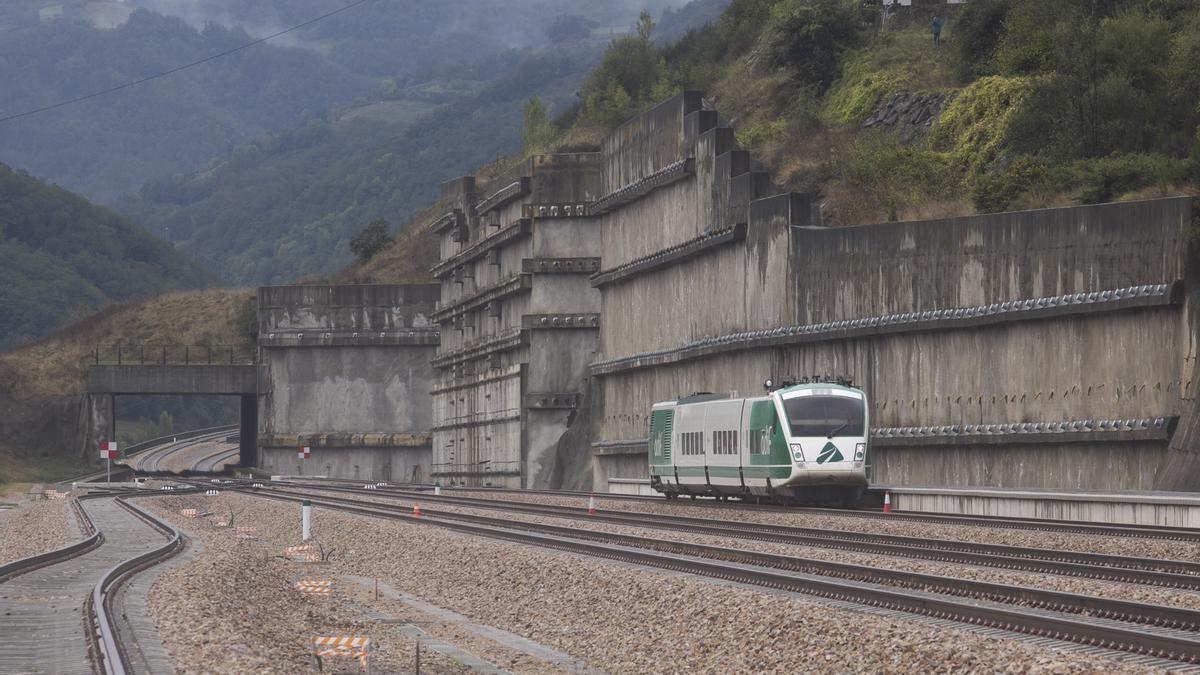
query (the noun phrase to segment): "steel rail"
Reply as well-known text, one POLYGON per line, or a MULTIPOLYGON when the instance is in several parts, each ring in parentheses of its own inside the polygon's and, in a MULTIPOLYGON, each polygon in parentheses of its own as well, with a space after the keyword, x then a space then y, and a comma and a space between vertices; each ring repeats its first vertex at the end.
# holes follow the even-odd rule
MULTIPOLYGON (((907 520, 915 522, 1060 532, 1067 533, 1200 542, 1200 528, 1185 528, 1157 525, 1113 524, 1091 521, 1072 521, 1048 519, 906 511, 896 511, 886 514, 879 510, 873 510, 771 505, 743 502, 733 503, 716 500, 706 500, 699 502, 684 502, 711 507, 777 513, 809 513, 823 515, 872 519, 907 520)), ((587 498, 590 493, 586 491, 556 490, 535 490, 479 486, 454 487, 454 490, 587 498)), ((602 493, 597 495, 606 499, 667 503, 665 497, 657 496, 602 493)))
POLYGON ((156 473, 160 471, 159 464, 165 458, 188 447, 200 443, 207 442, 227 436, 229 432, 222 430, 163 445, 149 450, 138 456, 131 466, 136 473, 156 473))
MULTIPOLYGON (((141 442, 133 445, 123 451, 126 460, 133 459, 161 445, 188 439, 220 431, 235 431, 239 426, 235 424, 186 431, 141 442)), ((58 482, 59 485, 78 483, 92 482, 105 478, 107 471, 101 470, 58 482)), ((126 464, 125 466, 132 470, 132 465, 126 464)))
POLYGON ((93 619, 96 630, 95 644, 97 649, 92 652, 94 661, 99 670, 107 675, 124 675, 127 671, 128 655, 120 638, 112 607, 113 598, 121 584, 138 571, 158 563, 174 555, 183 548, 184 542, 182 533, 172 525, 154 517, 142 509, 128 502, 129 497, 115 497, 116 503, 169 538, 168 542, 160 547, 124 561, 104 573, 97 582, 89 599, 90 615, 93 619))
POLYGON ((870 533, 850 532, 748 522, 735 523, 695 517, 616 511, 606 511, 588 515, 586 508, 535 504, 519 502, 380 489, 375 490, 308 483, 292 483, 313 489, 398 498, 415 498, 430 502, 558 518, 595 520, 614 524, 686 532, 711 536, 818 547, 862 553, 903 557, 1108 581, 1150 585, 1200 591, 1200 562, 1144 558, 1104 554, 870 533))
POLYGON ((204 456, 194 462, 192 466, 192 471, 199 472, 215 472, 216 464, 223 459, 238 455, 241 452, 239 448, 227 448, 204 456))
POLYGON ((479 516, 426 512, 417 519, 390 505, 341 498, 309 495, 294 496, 273 491, 236 489, 257 497, 293 502, 303 501, 355 514, 436 526, 464 533, 607 558, 912 613, 1190 663, 1200 662, 1200 637, 1193 633, 1154 630, 1138 623, 1165 626, 1200 626, 1200 612, 1182 609, 944 577, 894 571, 716 547, 526 523, 515 523, 479 516), (1090 622, 1073 617, 1035 611, 1032 607, 1096 617, 1112 617, 1115 621, 1090 622), (863 587, 862 582, 891 584, 893 588, 863 587), (1010 602, 1016 607, 978 603, 980 599, 993 602, 1010 602), (798 576, 786 572, 817 573, 818 577, 798 576), (832 578, 834 570, 844 570, 842 579, 832 578), (973 598, 939 597, 929 592, 973 598), (927 592, 899 590, 898 585, 927 592))
MULTIPOLYGON (((45 567, 61 563, 98 548, 105 540, 104 534, 80 505, 80 501, 109 498, 172 539, 162 547, 127 560, 104 572, 83 603, 84 634, 88 643, 88 655, 94 670, 109 675, 119 675, 126 672, 124 653, 111 605, 113 595, 117 588, 135 572, 170 557, 183 546, 181 533, 166 522, 161 521, 126 501, 132 495, 116 495, 105 492, 96 492, 72 498, 72 507, 88 535, 85 539, 55 550, 8 563, 0 567, 0 584, 20 575, 45 567)), ((136 495, 149 497, 164 494, 186 494, 195 490, 185 490, 166 493, 153 492, 136 495)))
POLYGON ((101 545, 104 540, 103 533, 98 530, 86 512, 79 507, 78 498, 72 498, 71 503, 72 509, 88 535, 83 539, 63 547, 6 563, 0 566, 0 584, 12 578, 41 568, 50 565, 60 563, 88 552, 101 545))

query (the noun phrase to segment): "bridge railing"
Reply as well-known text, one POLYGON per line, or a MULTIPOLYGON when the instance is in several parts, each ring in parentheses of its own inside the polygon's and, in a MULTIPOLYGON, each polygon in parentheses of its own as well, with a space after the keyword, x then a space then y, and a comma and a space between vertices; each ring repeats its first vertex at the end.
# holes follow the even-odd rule
POLYGON ((118 343, 97 345, 86 361, 93 365, 252 365, 258 363, 258 351, 255 346, 237 345, 189 345, 167 344, 128 344, 118 343))

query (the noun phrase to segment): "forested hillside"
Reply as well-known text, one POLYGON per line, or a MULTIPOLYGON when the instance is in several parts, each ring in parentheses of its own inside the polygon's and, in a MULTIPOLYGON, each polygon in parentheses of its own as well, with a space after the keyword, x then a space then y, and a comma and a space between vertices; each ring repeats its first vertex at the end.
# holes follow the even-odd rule
POLYGON ((114 302, 205 286, 215 281, 211 275, 169 245, 106 208, 96 206, 81 197, 0 164, 0 290, 0 350, 39 337, 114 302))
MULTIPOLYGON (((195 170, 235 146, 336 107, 391 98, 415 83, 456 91, 464 84, 477 88, 494 76, 497 56, 511 49, 542 46, 553 41, 551 27, 564 16, 575 16, 590 34, 628 28, 638 9, 623 2, 590 3, 584 0, 392 0, 366 2, 274 40, 149 83, 23 119, 0 123, 0 160, 104 202, 137 190, 146 179, 195 170)), ((349 5, 349 0, 128 0, 121 2, 86 0, 8 0, 0 4, 0 82, 4 82, 0 118, 116 86, 211 56, 349 5)))
MULTIPOLYGON (((321 111, 337 101, 351 99, 368 89, 371 81, 328 62, 318 54, 302 49, 263 45, 154 82, 26 118, 0 123, 0 159, 94 199, 105 200, 137 188, 146 178, 194 168, 211 157, 226 151, 233 143, 288 124, 306 112, 321 111)), ((0 82, 4 82, 4 95, 0 100, 0 118, 134 80, 243 44, 251 39, 243 31, 212 25, 198 32, 180 19, 139 10, 117 29, 103 30, 81 20, 33 21, 4 27, 0 41, 0 82)))
MULTIPOLYGON (((399 224, 436 194, 437 184, 520 147, 521 102, 538 91, 552 100, 569 98, 596 52, 552 50, 529 56, 511 54, 498 77, 478 93, 458 95, 439 107, 436 98, 425 98, 433 112, 415 119, 386 108, 385 102, 353 111, 353 118, 319 118, 239 148, 227 158, 198 173, 150 181, 136 198, 118 201, 118 209, 173 241, 227 281, 243 284, 286 282, 305 275, 331 273, 350 261, 349 241, 353 233, 377 217, 399 224)), ((421 92, 412 92, 408 101, 420 100, 421 92)))
MULTIPOLYGON (((394 226, 404 222, 435 195, 437 184, 520 148, 522 102, 537 94, 550 109, 566 109, 574 103, 579 84, 610 40, 582 15, 571 20, 559 20, 549 32, 553 37, 572 36, 567 40, 535 50, 509 50, 458 74, 470 77, 396 81, 372 103, 336 111, 242 146, 197 173, 150 180, 137 195, 117 201, 117 208, 189 252, 222 278, 238 284, 280 283, 306 275, 331 273, 350 262, 350 236, 374 219, 385 218, 394 226)), ((681 30, 710 18, 728 0, 704 0, 671 13, 670 20, 681 30)), ((623 31, 632 29, 632 16, 623 31)))
POLYGON ((818 194, 826 224, 839 225, 1123 199, 1195 191, 1200 171, 1200 5, 1189 0, 972 0, 964 5, 936 8, 902 8, 885 19, 880 6, 853 0, 734 0, 718 21, 666 45, 635 35, 616 41, 582 87, 580 105, 556 122, 554 137, 541 142, 542 150, 596 138, 621 121, 684 88, 701 90, 736 130, 738 141, 766 164, 783 187, 818 194), (930 18, 942 12, 942 44, 931 42, 930 18))

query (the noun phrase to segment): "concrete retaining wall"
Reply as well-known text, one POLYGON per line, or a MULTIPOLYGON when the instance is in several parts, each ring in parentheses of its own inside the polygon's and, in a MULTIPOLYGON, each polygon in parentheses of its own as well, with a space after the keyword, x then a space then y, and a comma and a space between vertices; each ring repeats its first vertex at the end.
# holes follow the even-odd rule
MULTIPOLYGON (((733 145, 729 131, 680 98, 624 125, 605 146, 605 188, 630 198, 606 200, 601 218, 601 273, 592 278, 602 295, 600 349, 590 370, 597 383, 591 423, 595 485, 645 475, 641 445, 652 403, 701 390, 756 395, 766 376, 849 375, 872 396, 872 426, 916 427, 1112 419, 1181 419, 1180 427, 1193 436, 1195 347, 1187 235, 1194 215, 1190 197, 836 229, 813 227, 808 196, 779 194, 733 145), (667 166, 686 157, 694 161, 695 174, 646 190, 667 166), (643 151, 652 138, 662 147, 643 151)), ((1200 466, 1162 435, 1129 441, 1113 436, 1030 444, 1006 436, 984 445, 939 438, 938 443, 877 443, 874 479, 882 483, 1104 489, 1196 488, 1195 480, 1181 486, 1175 465, 1200 466)))
POLYGON ((420 448, 373 448, 369 447, 325 449, 313 449, 310 459, 300 460, 295 448, 262 448, 260 467, 273 473, 292 475, 326 475, 330 477, 393 482, 428 482, 431 460, 431 449, 427 446, 420 448))
POLYGON ((439 293, 435 284, 329 285, 269 287, 259 289, 259 338, 263 374, 260 391, 258 436, 261 467, 279 473, 297 473, 300 469, 296 446, 313 447, 313 456, 303 465, 307 473, 358 479, 409 481, 415 476, 428 481, 431 469, 428 433, 432 426, 431 363, 438 337, 430 319, 439 293))

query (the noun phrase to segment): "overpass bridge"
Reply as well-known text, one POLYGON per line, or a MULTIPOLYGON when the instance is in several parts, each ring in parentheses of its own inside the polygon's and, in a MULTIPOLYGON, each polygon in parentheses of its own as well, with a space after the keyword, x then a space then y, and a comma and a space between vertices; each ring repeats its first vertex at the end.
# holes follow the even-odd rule
POLYGON ((240 401, 240 463, 279 473, 320 473, 356 478, 360 476, 396 480, 425 479, 431 474, 429 385, 440 332, 428 317, 436 312, 437 284, 383 284, 268 286, 259 289, 257 339, 253 345, 103 345, 96 348, 88 364, 83 456, 90 456, 98 441, 113 438, 121 397, 135 395, 237 396, 240 401), (312 447, 312 458, 302 465, 294 449, 299 446, 312 447))
POLYGON ((120 397, 132 395, 174 395, 237 396, 240 400, 239 428, 240 464, 253 466, 257 460, 258 393, 261 368, 255 348, 205 345, 110 345, 96 348, 88 369, 87 386, 89 429, 88 447, 94 447, 97 442, 115 437, 116 413, 120 397))

